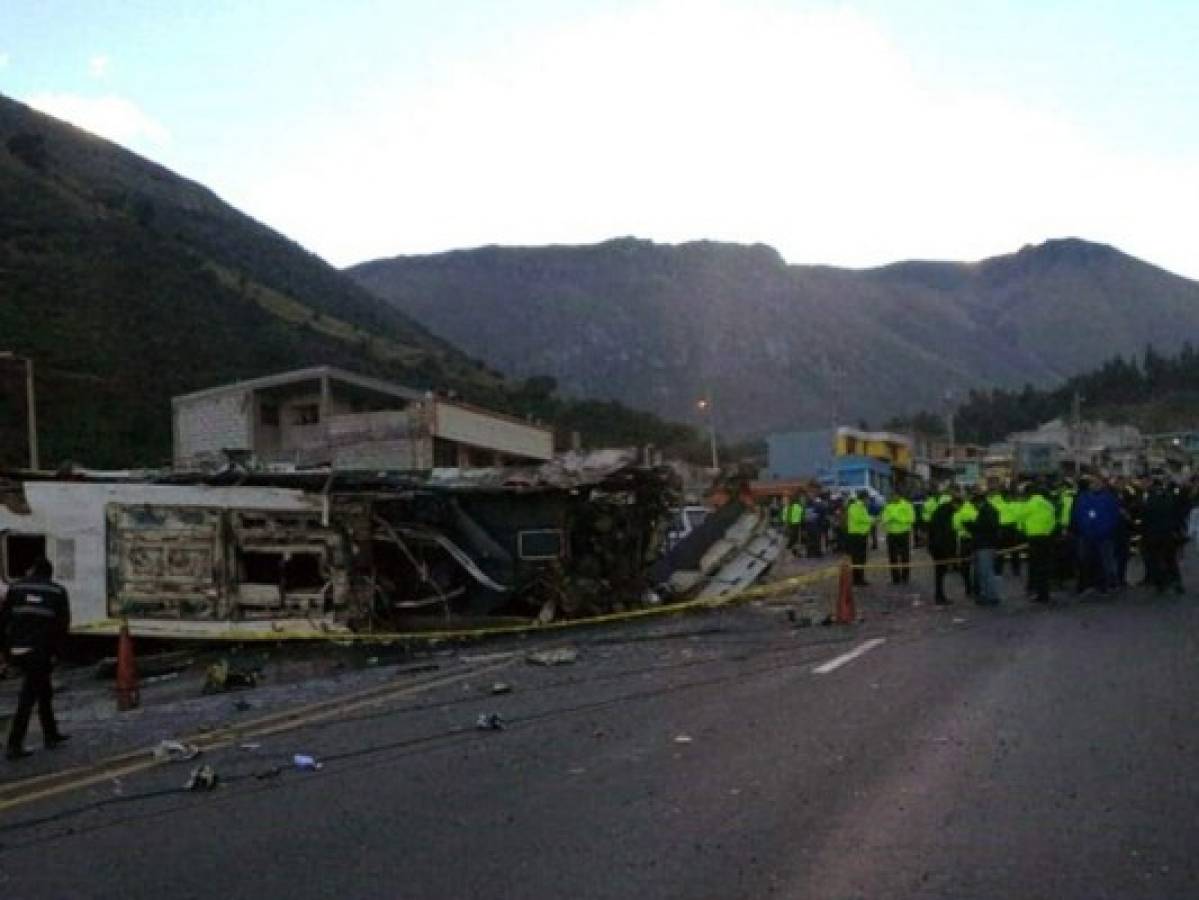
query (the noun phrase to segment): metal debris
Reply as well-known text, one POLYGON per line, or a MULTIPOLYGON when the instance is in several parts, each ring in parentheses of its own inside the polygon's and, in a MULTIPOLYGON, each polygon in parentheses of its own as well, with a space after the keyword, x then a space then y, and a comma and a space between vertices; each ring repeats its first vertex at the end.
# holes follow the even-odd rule
POLYGON ((483 713, 479 715, 475 726, 477 730, 503 730, 506 726, 503 717, 498 713, 483 713))
POLYGON ((153 748, 152 753, 155 759, 162 762, 169 761, 188 761, 200 755, 201 751, 198 746, 181 742, 177 740, 163 740, 153 748))
POLYGON ((215 789, 219 781, 219 777, 213 768, 209 765, 203 765, 192 770, 189 778, 183 788, 189 791, 209 791, 215 789))
POLYGON ((257 687, 260 670, 248 667, 233 667, 228 660, 223 659, 208 667, 203 693, 208 694, 257 687))
POLYGON ((576 663, 579 654, 576 649, 567 647, 531 652, 526 658, 527 662, 537 665, 552 666, 576 663))

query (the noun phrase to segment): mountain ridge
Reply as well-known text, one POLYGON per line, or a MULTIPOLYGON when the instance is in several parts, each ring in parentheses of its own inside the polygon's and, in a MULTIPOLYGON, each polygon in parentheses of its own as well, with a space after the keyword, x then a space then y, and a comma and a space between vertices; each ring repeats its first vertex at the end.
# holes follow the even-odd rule
POLYGON ((616 399, 659 414, 688 415, 695 398, 713 391, 721 430, 733 435, 905 414, 939 403, 947 389, 959 396, 976 387, 1052 384, 1122 353, 1140 352, 1148 343, 1171 352, 1187 333, 1199 333, 1199 284, 1135 259, 1114 247, 1071 236, 972 262, 911 260, 863 269, 789 264, 769 245, 700 241, 673 245, 626 237, 595 244, 481 248, 368 261, 346 269, 359 283, 487 363, 518 375, 548 374, 579 396, 616 399))

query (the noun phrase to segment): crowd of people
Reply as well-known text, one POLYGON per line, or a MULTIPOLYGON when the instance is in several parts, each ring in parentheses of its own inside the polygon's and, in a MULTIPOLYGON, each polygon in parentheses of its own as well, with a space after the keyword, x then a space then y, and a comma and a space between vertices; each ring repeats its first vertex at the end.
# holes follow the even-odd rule
POLYGON ((1026 570, 1026 589, 1031 601, 1048 604, 1053 590, 1072 586, 1076 594, 1100 596, 1129 586, 1129 561, 1139 552, 1144 574, 1140 583, 1161 591, 1184 592, 1179 562, 1180 551, 1193 532, 1192 512, 1199 503, 1199 476, 1185 482, 1162 477, 1131 479, 1090 476, 1076 479, 1039 480, 1006 487, 994 484, 966 489, 953 485, 909 497, 899 490, 882 502, 872 491, 816 490, 795 493, 780 504, 778 514, 787 531, 787 548, 815 559, 831 552, 850 555, 854 583, 865 587, 869 549, 877 549, 880 529, 885 537, 890 579, 894 585, 910 582, 912 547, 925 546, 933 563, 936 604, 951 603, 945 586, 950 574, 960 574, 966 596, 983 606, 1000 603, 999 579, 1007 572, 1019 579, 1026 570))

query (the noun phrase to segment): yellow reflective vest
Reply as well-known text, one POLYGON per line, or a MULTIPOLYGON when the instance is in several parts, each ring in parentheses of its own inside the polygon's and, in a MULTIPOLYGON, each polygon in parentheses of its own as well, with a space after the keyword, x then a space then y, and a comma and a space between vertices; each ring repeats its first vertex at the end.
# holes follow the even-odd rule
POLYGON ((915 508, 906 498, 895 498, 888 502, 884 507, 881 514, 881 520, 888 534, 904 534, 910 532, 915 522, 915 508))
POLYGON ((1022 521, 1024 533, 1031 537, 1041 537, 1051 535, 1055 530, 1057 523, 1057 517, 1053 504, 1040 493, 1036 493, 1027 498, 1024 502, 1023 507, 1022 521))
POLYGON ((850 535, 862 535, 869 534, 873 520, 864 502, 859 499, 855 499, 847 506, 846 529, 850 535))
POLYGON ((1068 528, 1070 524, 1073 504, 1075 497, 1075 491, 1066 491, 1061 495, 1060 502, 1060 514, 1059 523, 1063 530, 1068 528))
POLYGON ((972 522, 978 518, 978 510, 970 500, 965 500, 960 507, 955 513, 952 520, 954 529, 959 539, 965 539, 969 537, 969 531, 967 527, 967 523, 972 522))
POLYGON ((1015 524, 1015 517, 1011 502, 1006 500, 999 493, 995 493, 988 496, 987 501, 994 507, 999 518, 999 522, 1001 526, 1010 526, 1015 524))

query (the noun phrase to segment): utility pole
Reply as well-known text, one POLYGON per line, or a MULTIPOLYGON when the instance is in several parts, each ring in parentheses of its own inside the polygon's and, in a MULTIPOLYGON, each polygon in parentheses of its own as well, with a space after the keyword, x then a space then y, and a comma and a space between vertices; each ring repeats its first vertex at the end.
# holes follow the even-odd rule
POLYGON ((1079 477, 1081 470, 1082 439, 1080 406, 1082 397, 1076 390, 1073 395, 1072 426, 1072 439, 1074 462, 1074 471, 1075 479, 1079 477))
POLYGON ((944 399, 946 406, 946 427, 951 459, 954 456, 955 442, 953 395, 952 390, 946 390, 944 394, 944 399))
POLYGON ((697 403, 698 409, 707 415, 710 442, 711 466, 713 470, 719 470, 719 465, 712 398, 712 394, 709 387, 705 397, 700 399, 697 403))

